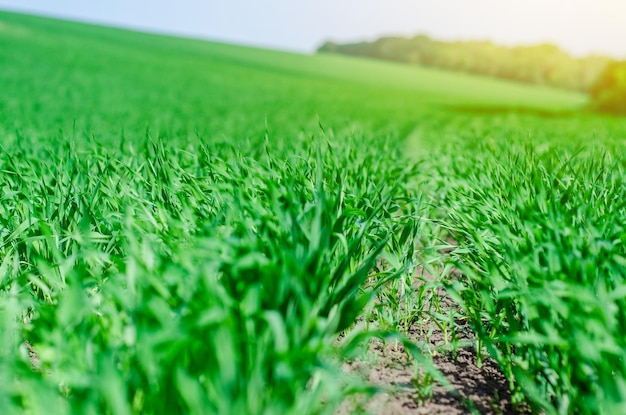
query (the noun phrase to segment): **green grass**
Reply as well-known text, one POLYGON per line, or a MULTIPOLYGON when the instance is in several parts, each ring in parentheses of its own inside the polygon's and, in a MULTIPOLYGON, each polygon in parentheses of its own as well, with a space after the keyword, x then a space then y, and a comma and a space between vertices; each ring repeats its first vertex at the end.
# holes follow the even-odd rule
MULTIPOLYGON (((442 326, 453 350, 458 332, 454 321, 468 320, 476 336, 478 353, 492 355, 509 378, 516 398, 548 413, 620 413, 626 403, 623 335, 626 318, 624 306, 624 121, 581 112, 587 98, 578 94, 432 70, 336 56, 309 56, 147 34, 0 12, 0 334, 4 339, 0 365, 0 406, 8 413, 331 413, 347 395, 372 389, 341 374, 340 364, 371 335, 384 336, 413 324, 442 326), (443 288, 458 301, 458 309, 444 309, 439 296, 443 288), (440 254, 443 241, 452 237, 460 244, 451 254, 440 254), (415 274, 422 266, 439 275, 433 282, 415 274), (369 335, 353 324, 359 316, 368 321, 369 335), (448 276, 451 266, 463 271, 458 280, 448 276), (337 347, 339 334, 348 334, 337 347)), ((404 342, 420 365, 429 366, 419 346, 404 342)))
POLYGON ((515 128, 499 125, 497 130, 465 134, 463 141, 470 144, 472 157, 449 151, 445 158, 437 162, 438 173, 434 177, 440 198, 437 203, 445 207, 444 225, 459 244, 450 260, 462 271, 462 278, 444 283, 462 307, 462 314, 470 323, 480 343, 515 382, 514 389, 546 413, 622 413, 626 406, 626 345, 621 334, 626 328, 626 250, 625 243, 626 197, 623 129, 617 128, 593 133, 589 130, 537 143, 515 128))

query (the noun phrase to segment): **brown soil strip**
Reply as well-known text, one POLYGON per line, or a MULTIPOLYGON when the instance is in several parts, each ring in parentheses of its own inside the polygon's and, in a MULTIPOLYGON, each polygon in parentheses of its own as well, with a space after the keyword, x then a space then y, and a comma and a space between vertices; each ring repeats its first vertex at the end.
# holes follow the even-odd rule
MULTIPOLYGON (((495 361, 489 358, 484 359, 481 366, 477 365, 475 349, 470 348, 458 349, 454 357, 452 353, 434 353, 433 360, 435 365, 458 392, 458 396, 435 382, 432 386, 432 395, 428 398, 421 396, 414 382, 416 374, 414 366, 409 360, 402 346, 385 345, 379 340, 373 340, 370 345, 368 356, 344 364, 344 372, 357 374, 382 391, 367 402, 360 396, 345 403, 336 414, 341 415, 356 413, 363 413, 393 415, 422 414, 445 414, 456 415, 473 413, 463 400, 467 400, 475 409, 474 413, 487 414, 527 414, 526 410, 516 410, 512 404, 507 381, 495 361)), ((436 335, 430 339, 437 345, 436 335)))
MULTIPOLYGON (((467 406, 468 401, 475 408, 475 413, 486 414, 527 414, 526 410, 515 409, 512 404, 507 381, 495 362, 488 358, 484 359, 481 366, 477 366, 475 349, 469 348, 457 350, 456 355, 445 353, 434 354, 432 361, 458 392, 457 396, 435 382, 432 386, 432 394, 428 399, 420 395, 414 381, 416 375, 414 366, 409 360, 402 346, 384 345, 380 340, 373 340, 370 345, 369 353, 367 357, 344 364, 344 370, 349 373, 357 374, 379 388, 381 392, 368 401, 359 396, 345 403, 336 414, 340 415, 356 413, 363 413, 393 415, 420 414, 471 414, 472 412, 467 406)), ((431 340, 436 341, 436 335, 431 340)))
MULTIPOLYGON (((335 415, 362 413, 392 415, 425 414, 434 415, 439 414, 454 415, 478 413, 491 415, 516 414, 526 414, 531 413, 525 408, 514 408, 507 380, 493 359, 483 356, 482 364, 478 365, 472 332, 461 321, 456 321, 457 349, 454 353, 450 344, 446 342, 442 331, 433 323, 425 330, 424 323, 411 325, 406 332, 407 338, 432 355, 434 366, 445 376, 457 393, 453 393, 435 382, 420 386, 419 382, 415 382, 416 374, 415 366, 408 357, 402 345, 386 345, 380 340, 372 340, 365 356, 344 364, 343 368, 344 372, 358 376, 382 391, 369 400, 361 396, 354 397, 343 404, 335 415), (429 387, 431 394, 423 395, 429 387)), ((443 292, 438 292, 440 305, 443 309, 454 309, 458 306, 443 292)), ((434 277, 423 270, 419 270, 423 279, 433 281, 434 277)), ((455 278, 459 275, 454 271, 450 277, 455 278)), ((415 278, 414 285, 420 284, 419 278, 415 278)))

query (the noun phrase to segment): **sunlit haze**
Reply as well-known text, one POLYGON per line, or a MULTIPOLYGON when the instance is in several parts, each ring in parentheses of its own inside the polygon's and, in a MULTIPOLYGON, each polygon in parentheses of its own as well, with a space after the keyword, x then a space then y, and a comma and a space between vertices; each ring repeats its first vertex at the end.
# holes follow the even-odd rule
POLYGON ((110 0, 106 2, 89 2, 82 0, 0 0, 0 8, 57 16, 147 30, 306 52, 312 51, 326 39, 342 42, 376 38, 382 35, 411 35, 423 33, 442 39, 489 39, 498 43, 515 44, 554 43, 577 55, 596 53, 610 54, 620 58, 626 58, 626 0, 620 0, 439 0, 435 1, 403 0, 343 0, 339 2, 328 0, 295 1, 291 0, 243 0, 217 1, 183 0, 110 0))

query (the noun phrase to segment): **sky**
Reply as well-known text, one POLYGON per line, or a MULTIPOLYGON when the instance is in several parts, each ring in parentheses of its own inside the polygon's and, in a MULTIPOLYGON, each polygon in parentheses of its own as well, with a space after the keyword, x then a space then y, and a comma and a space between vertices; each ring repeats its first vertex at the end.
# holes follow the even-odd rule
POLYGON ((553 43, 578 56, 594 53, 608 54, 626 60, 626 0, 169 0, 0 0, 0 9, 22 11, 145 30, 302 52, 312 52, 326 40, 341 42, 374 39, 382 35, 414 35, 423 33, 442 40, 489 40, 506 45, 546 43, 553 43))

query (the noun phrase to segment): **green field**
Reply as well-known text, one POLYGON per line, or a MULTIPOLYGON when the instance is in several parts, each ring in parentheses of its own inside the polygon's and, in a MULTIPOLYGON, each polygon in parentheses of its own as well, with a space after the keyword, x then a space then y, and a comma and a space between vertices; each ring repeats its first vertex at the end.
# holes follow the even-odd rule
POLYGON ((366 383, 342 374, 340 362, 354 356, 371 335, 402 343, 420 369, 439 379, 429 362, 428 348, 402 336, 407 325, 444 327, 449 349, 460 347, 457 324, 468 324, 478 356, 494 358, 509 380, 515 402, 548 414, 626 413, 626 120, 588 113, 585 95, 454 73, 329 55, 310 56, 141 33, 0 12, 0 336, 0 406, 2 413, 221 414, 332 413, 351 393, 374 393, 366 383), (457 305, 446 310, 437 298, 444 291, 457 305))

